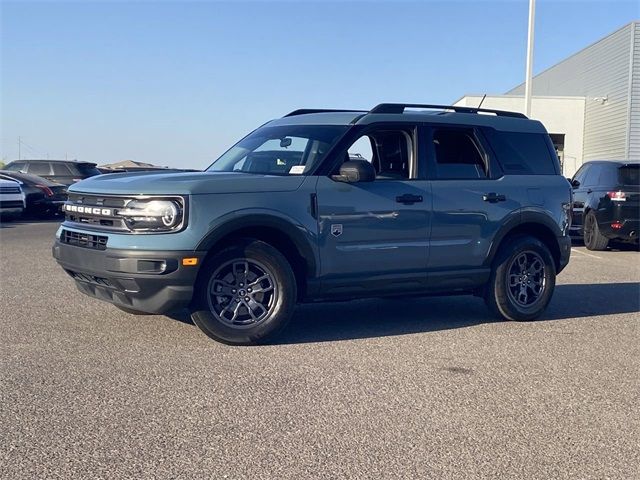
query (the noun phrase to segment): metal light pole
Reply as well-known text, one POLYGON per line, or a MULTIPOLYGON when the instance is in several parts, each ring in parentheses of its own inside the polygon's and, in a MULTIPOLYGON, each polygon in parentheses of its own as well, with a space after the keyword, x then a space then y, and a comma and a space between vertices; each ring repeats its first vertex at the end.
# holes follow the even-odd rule
POLYGON ((529 10, 528 33, 527 48, 526 69, 525 92, 525 114, 528 118, 531 112, 532 82, 532 67, 533 61, 534 39, 535 9, 535 0, 529 0, 529 10))

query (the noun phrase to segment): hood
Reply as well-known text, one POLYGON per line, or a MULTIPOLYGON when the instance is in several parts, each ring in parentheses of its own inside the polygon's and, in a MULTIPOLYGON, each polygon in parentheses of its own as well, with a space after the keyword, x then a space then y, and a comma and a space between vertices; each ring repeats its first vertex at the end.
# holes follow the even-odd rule
POLYGON ((279 176, 233 172, 201 172, 167 173, 134 172, 130 173, 104 174, 91 177, 76 183, 69 188, 69 192, 74 193, 152 195, 152 194, 171 195, 183 195, 225 193, 269 192, 290 191, 298 189, 304 180, 305 176, 279 176))

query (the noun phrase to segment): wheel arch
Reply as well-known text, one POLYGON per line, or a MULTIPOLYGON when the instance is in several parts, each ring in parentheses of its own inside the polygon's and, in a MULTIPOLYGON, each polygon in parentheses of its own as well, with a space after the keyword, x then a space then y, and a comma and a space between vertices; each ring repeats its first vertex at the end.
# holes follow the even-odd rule
POLYGON ((306 230, 303 226, 294 224, 292 220, 272 215, 259 213, 246 215, 227 220, 213 228, 199 243, 196 249, 200 251, 208 251, 204 261, 222 249, 233 244, 237 240, 241 238, 252 238, 269 244, 281 252, 289 262, 296 278, 299 298, 303 298, 306 293, 308 279, 315 276, 317 271, 317 261, 310 238, 311 233, 306 230))
POLYGON ((557 270, 561 271, 561 248, 558 239, 562 234, 557 224, 547 215, 536 212, 527 212, 522 214, 520 222, 505 225, 496 237, 492 245, 487 259, 486 266, 491 266, 493 263, 497 254, 501 251, 502 247, 514 237, 520 235, 527 235, 536 238, 546 245, 550 252, 554 261, 557 270))

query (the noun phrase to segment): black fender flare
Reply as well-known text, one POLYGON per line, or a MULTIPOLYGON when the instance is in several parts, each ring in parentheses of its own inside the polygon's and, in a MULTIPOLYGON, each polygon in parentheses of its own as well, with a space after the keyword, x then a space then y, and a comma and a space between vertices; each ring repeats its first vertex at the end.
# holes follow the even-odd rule
POLYGON ((268 228, 276 230, 287 236, 295 246, 300 256, 307 262, 308 274, 313 277, 317 275, 319 263, 316 253, 317 249, 312 246, 317 235, 292 219, 270 211, 262 212, 250 211, 252 212, 235 212, 225 215, 198 243, 196 250, 201 251, 209 251, 223 238, 237 231, 248 228, 268 228))
POLYGON ((484 266, 490 267, 494 259, 503 240, 517 228, 523 225, 538 225, 549 230, 553 235, 558 245, 557 245, 560 250, 560 245, 557 238, 564 236, 560 228, 552 217, 542 209, 524 209, 520 211, 520 215, 511 217, 508 221, 503 224, 496 234, 489 250, 489 253, 485 261, 484 266))

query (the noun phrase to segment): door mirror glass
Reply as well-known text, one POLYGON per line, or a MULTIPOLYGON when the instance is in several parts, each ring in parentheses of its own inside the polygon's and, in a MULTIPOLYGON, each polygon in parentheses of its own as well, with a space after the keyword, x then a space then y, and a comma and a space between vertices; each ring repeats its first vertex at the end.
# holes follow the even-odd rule
POLYGON ((331 176, 334 180, 348 183, 371 182, 375 180, 376 174, 375 169, 367 160, 350 160, 343 163, 340 168, 339 175, 331 176))
POLYGON ((570 182, 573 188, 575 189, 579 187, 580 186, 580 182, 576 179, 572 179, 574 180, 570 180, 570 182))

